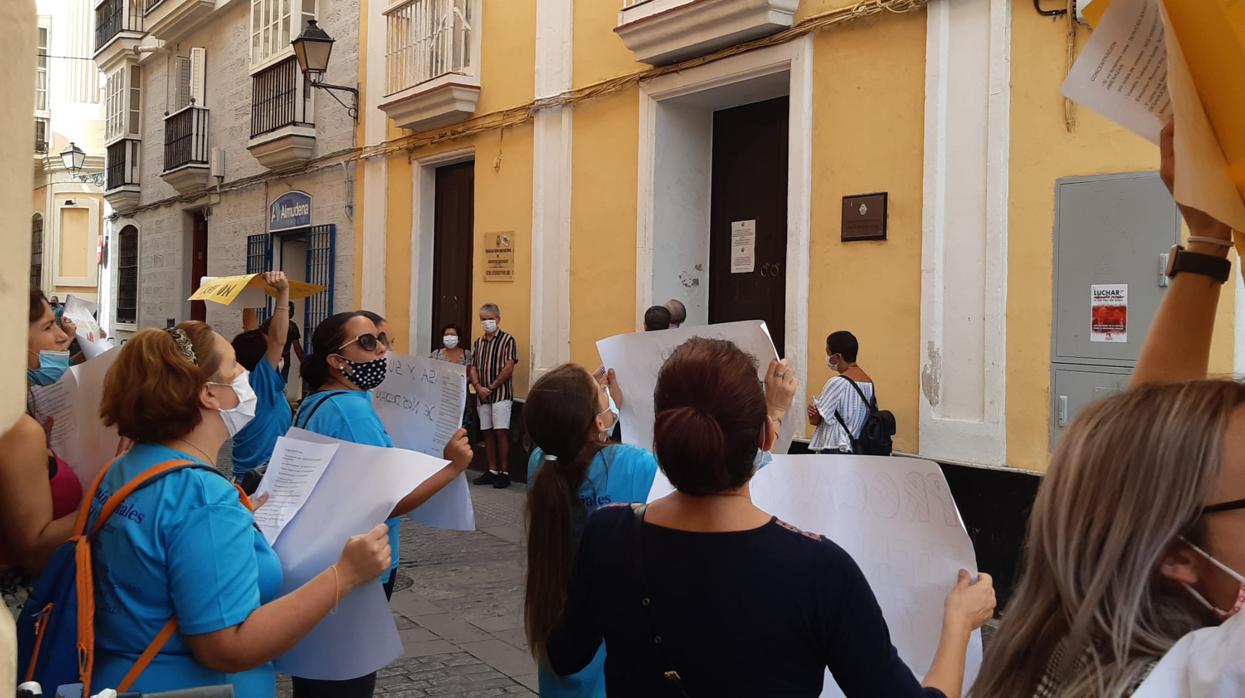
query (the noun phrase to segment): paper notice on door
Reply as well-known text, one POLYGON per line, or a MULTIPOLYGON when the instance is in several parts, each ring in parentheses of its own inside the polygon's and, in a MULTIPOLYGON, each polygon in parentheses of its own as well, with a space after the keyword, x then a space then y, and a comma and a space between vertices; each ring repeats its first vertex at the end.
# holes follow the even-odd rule
POLYGON ((752 273, 755 268, 756 220, 745 220, 731 222, 731 274, 752 273))
POLYGON ((1085 46, 1064 83, 1063 94, 1157 144, 1163 126, 1172 119, 1172 103, 1167 88, 1167 56, 1163 20, 1156 2, 1152 0, 1113 0, 1109 9, 1085 46))
POLYGON ((312 443, 283 436, 278 438, 265 475, 256 491, 256 495, 269 494, 269 500, 254 512, 255 523, 270 544, 274 544, 283 530, 305 503, 339 448, 337 443, 312 443))
POLYGON ((1127 326, 1128 298, 1128 284, 1091 285, 1091 342, 1127 343, 1128 339, 1127 326))

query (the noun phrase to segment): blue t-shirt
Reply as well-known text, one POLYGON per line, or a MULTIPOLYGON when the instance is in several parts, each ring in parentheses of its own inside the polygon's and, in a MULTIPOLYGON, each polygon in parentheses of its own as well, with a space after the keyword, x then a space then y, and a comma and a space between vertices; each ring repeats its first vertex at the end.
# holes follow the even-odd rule
MULTIPOLYGON (((313 393, 305 398, 300 406, 295 425, 309 431, 345 441, 380 447, 394 447, 393 442, 375 411, 370 391, 348 390, 328 390, 313 393)), ((387 519, 392 555, 391 573, 399 564, 400 539, 400 517, 387 519)))
MULTIPOLYGON (((281 565, 276 555, 254 524, 253 516, 240 502, 237 490, 223 477, 206 465, 173 471, 134 491, 103 526, 93 543, 93 569, 96 607, 94 689, 116 686, 167 621, 176 614, 179 628, 133 687, 143 693, 226 684, 233 685, 238 696, 273 697, 276 692, 276 675, 272 663, 238 674, 225 674, 199 665, 182 636, 208 634, 240 624, 259 606, 277 597, 282 583, 281 565)), ((187 460, 202 464, 198 458, 160 445, 139 443, 111 466, 91 504, 91 526, 109 495, 150 467, 169 460, 187 460)))
POLYGON ((292 413, 285 395, 285 382, 267 359, 263 357, 249 375, 249 381, 258 398, 255 418, 234 436, 232 458, 234 476, 240 476, 267 463, 271 456, 277 439, 289 430, 292 420, 292 413))
MULTIPOLYGON (((603 506, 613 503, 646 502, 658 468, 656 458, 648 451, 628 445, 617 444, 602 449, 593 460, 578 493, 589 514, 603 506)), ((561 677, 549 670, 542 661, 538 673, 540 695, 564 698, 602 698, 606 695, 605 676, 605 645, 601 644, 591 662, 583 669, 573 675, 561 677)), ((544 462, 544 453, 536 447, 530 457, 528 467, 529 479, 533 479, 544 462)))

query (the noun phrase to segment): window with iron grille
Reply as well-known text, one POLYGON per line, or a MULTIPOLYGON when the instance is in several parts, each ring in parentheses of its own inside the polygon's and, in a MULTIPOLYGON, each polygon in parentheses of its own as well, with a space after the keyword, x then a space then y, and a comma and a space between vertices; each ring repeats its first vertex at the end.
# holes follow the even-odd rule
POLYGON ((125 186, 139 186, 140 141, 133 139, 121 139, 107 146, 106 151, 106 191, 112 190, 125 186))
POLYGON ((299 69, 295 58, 290 58, 265 69, 252 76, 251 124, 251 138, 256 137, 286 126, 297 125, 312 126, 312 89, 306 78, 299 69))
POLYGON ((30 275, 31 289, 39 289, 42 285, 42 264, 43 242, 43 215, 36 213, 32 216, 31 251, 31 266, 30 275))
POLYGON ((284 55, 294 55, 290 41, 299 34, 308 20, 315 19, 317 0, 251 0, 250 30, 251 34, 250 53, 250 62, 253 69, 284 55))
POLYGON ((136 324, 137 319, 138 271, 138 231, 133 225, 122 228, 117 238, 117 264, 118 276, 115 319, 118 324, 136 324))
POLYGON ((40 154, 45 154, 48 150, 48 131, 49 121, 45 118, 35 118, 34 123, 35 130, 34 137, 34 145, 35 153, 40 154))
POLYGON ((164 122, 165 134, 164 168, 166 172, 188 164, 208 164, 209 153, 208 142, 208 109, 191 106, 183 109, 165 118, 164 122))

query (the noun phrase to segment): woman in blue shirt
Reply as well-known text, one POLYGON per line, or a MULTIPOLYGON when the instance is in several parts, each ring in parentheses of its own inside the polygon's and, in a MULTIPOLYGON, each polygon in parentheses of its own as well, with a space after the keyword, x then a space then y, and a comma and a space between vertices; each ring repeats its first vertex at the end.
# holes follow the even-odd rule
POLYGON ((279 560, 255 525, 237 490, 215 470, 216 455, 225 440, 248 422, 256 402, 245 371, 237 364, 232 345, 203 322, 188 322, 167 330, 146 329, 127 341, 106 377, 101 405, 102 419, 136 444, 105 471, 91 502, 91 526, 107 498, 152 466, 173 460, 188 463, 133 492, 93 539, 96 650, 93 688, 115 687, 170 619, 176 619, 177 630, 132 687, 144 693, 226 684, 233 685, 238 696, 275 697, 276 679, 271 660, 289 650, 351 590, 374 577, 389 566, 390 548, 384 525, 347 541, 339 561, 295 591, 277 599, 283 576, 279 560))
MULTIPOLYGON (((288 431, 292 421, 292 413, 285 394, 286 384, 278 370, 285 347, 290 324, 289 313, 276 312, 264 329, 251 330, 238 335, 232 343, 239 363, 249 371, 249 382, 258 399, 254 418, 233 437, 232 468, 235 480, 242 482, 247 473, 266 465, 271 456, 277 439, 288 431)), ((266 282, 277 291, 276 308, 285 309, 289 302, 289 282, 284 272, 276 271, 262 274, 266 282)), ((242 483, 249 493, 253 491, 259 480, 252 477, 253 483, 242 483)))
POLYGON ((607 443, 617 420, 604 385, 579 366, 567 364, 552 370, 531 387, 524 411, 527 432, 535 445, 529 465, 528 522, 528 564, 525 612, 528 640, 539 663, 540 696, 594 697, 605 695, 604 669, 605 647, 597 648, 591 663, 576 674, 559 678, 543 659, 545 643, 562 612, 572 567, 572 555, 588 514, 610 503, 645 502, 658 467, 652 454, 636 447, 607 443))
MULTIPOLYGON (((371 390, 382 383, 386 375, 389 338, 368 315, 362 312, 342 312, 322 321, 312 334, 312 352, 302 364, 302 375, 313 391, 303 401, 294 422, 295 426, 338 439, 372 446, 393 447, 393 442, 372 405, 371 390)), ((398 563, 400 517, 418 507, 451 482, 470 465, 472 454, 465 430, 459 429, 445 447, 444 456, 450 463, 403 498, 393 510, 388 521, 392 563, 380 577, 387 597, 392 593, 398 563)), ((293 677, 295 698, 371 698, 377 674, 372 674, 343 681, 332 681, 293 677)), ((360 469, 360 477, 366 477, 366 469, 360 469)))

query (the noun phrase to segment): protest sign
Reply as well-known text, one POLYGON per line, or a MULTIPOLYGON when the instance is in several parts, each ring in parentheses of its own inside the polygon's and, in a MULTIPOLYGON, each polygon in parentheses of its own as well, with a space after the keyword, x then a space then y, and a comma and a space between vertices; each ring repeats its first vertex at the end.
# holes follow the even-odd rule
POLYGON ((115 348, 67 370, 60 380, 48 386, 30 386, 34 417, 45 426, 51 422, 50 447, 67 462, 83 484, 92 482, 98 471, 116 455, 119 437, 115 427, 105 427, 99 415, 105 375, 121 351, 115 348))
MULTIPOLYGON (((277 292, 258 274, 247 274, 238 276, 222 277, 202 277, 200 287, 187 299, 194 301, 209 301, 229 306, 242 295, 244 291, 251 288, 260 290, 272 297, 277 297, 277 292)), ((317 294, 326 290, 325 286, 289 279, 289 296, 291 300, 297 300, 317 294)), ((248 294, 247 307, 259 307, 249 305, 255 302, 255 296, 248 294)))
MULTIPOLYGON (((285 437, 293 442, 336 445, 337 450, 301 507, 281 532, 274 546, 283 568, 282 595, 292 592, 336 562, 349 537, 367 532, 386 519, 399 500, 446 465, 446 461, 398 448, 382 448, 338 440, 293 427, 285 437)), ((326 680, 344 680, 377 671, 402 655, 402 644, 380 581, 364 584, 342 598, 334 614, 326 616, 292 649, 274 662, 279 671, 301 677, 326 680)))
MULTIPOLYGON (((388 352, 386 381, 372 391, 373 405, 396 446, 439 458, 453 434, 461 427, 466 398, 466 366, 393 352, 388 352)), ((465 475, 460 474, 453 482, 408 515, 411 520, 425 525, 452 530, 475 530, 474 510, 469 493, 465 475)))
MULTIPOLYGON (((1174 199, 1181 204, 1201 210, 1237 230, 1245 230, 1245 138, 1239 125, 1245 114, 1245 73, 1224 68, 1245 61, 1245 6, 1225 0, 1190 2, 1181 0, 1096 0, 1092 6, 1100 14, 1093 34, 1064 82, 1063 94, 1157 144, 1162 126, 1173 118, 1176 165, 1174 199)), ((1238 234, 1238 246, 1245 245, 1238 234)))
MULTIPOLYGON (((764 322, 759 320, 695 327, 683 327, 669 330, 618 335, 597 341, 597 348, 605 367, 615 370, 623 398, 619 405, 623 439, 628 444, 652 450, 654 412, 653 397, 657 376, 666 359, 683 343, 694 337, 729 340, 756 359, 759 380, 763 380, 771 362, 777 358, 777 353, 764 322)), ((785 453, 791 444, 796 419, 787 419, 784 424, 772 452, 785 453)))
MULTIPOLYGON (((945 597, 954 585, 960 568, 976 573, 975 554, 943 474, 935 462, 912 458, 840 455, 775 455, 772 463, 758 472, 749 483, 752 500, 759 508, 800 529, 825 535, 852 555, 866 577, 881 608, 898 654, 918 677, 923 675, 934 657, 940 637, 945 597)), ((978 673, 983 655, 979 631, 970 640, 964 686, 969 687, 978 673)), ((662 473, 658 474, 649 497, 650 502, 674 490, 662 473)), ((822 696, 843 696, 828 672, 822 696)))
POLYGON ((76 336, 83 353, 87 359, 91 359, 111 349, 115 346, 111 339, 105 339, 95 315, 98 310, 98 305, 73 295, 69 295, 66 300, 64 308, 63 317, 70 319, 76 327, 76 336))

